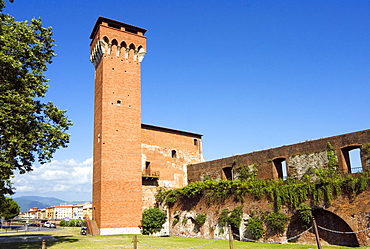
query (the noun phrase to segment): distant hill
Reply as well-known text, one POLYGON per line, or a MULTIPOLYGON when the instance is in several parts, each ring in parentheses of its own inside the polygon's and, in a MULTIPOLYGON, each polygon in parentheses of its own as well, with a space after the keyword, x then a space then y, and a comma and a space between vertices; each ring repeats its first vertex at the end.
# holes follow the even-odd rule
POLYGON ((29 196, 23 196, 21 197, 13 198, 18 204, 20 206, 20 210, 21 212, 25 212, 32 208, 36 207, 40 209, 52 206, 59 205, 62 203, 66 203, 66 201, 52 197, 29 196))

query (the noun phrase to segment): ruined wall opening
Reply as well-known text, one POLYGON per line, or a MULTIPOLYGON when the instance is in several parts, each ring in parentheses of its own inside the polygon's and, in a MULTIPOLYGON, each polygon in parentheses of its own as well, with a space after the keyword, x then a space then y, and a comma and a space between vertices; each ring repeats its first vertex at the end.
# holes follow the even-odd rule
POLYGON ((345 169, 346 169, 348 173, 359 173, 363 171, 363 169, 361 161, 361 154, 360 146, 349 146, 341 149, 344 160, 345 165, 345 169))
POLYGON ((177 154, 176 150, 172 150, 171 153, 172 158, 177 158, 177 154))
POLYGON ((287 168, 286 159, 284 158, 277 158, 273 160, 273 163, 275 167, 279 180, 280 179, 286 180, 287 176, 288 176, 287 172, 287 168))
POLYGON ((149 175, 151 174, 150 163, 151 162, 147 161, 145 163, 145 169, 144 174, 149 175))
POLYGON ((233 176, 232 167, 224 167, 222 170, 222 180, 233 180, 233 176))
MULTIPOLYGON (((317 209, 312 212, 317 224, 320 238, 329 244, 334 245, 354 247, 358 247, 359 243, 356 234, 352 233, 353 231, 349 225, 340 217, 334 213, 323 209, 317 209), (350 232, 347 234, 340 234, 334 233, 328 230, 344 232, 350 232)), ((307 229, 304 225, 302 221, 299 217, 299 213, 292 216, 290 224, 288 225, 287 234, 289 238, 301 233, 307 229)), ((315 235, 312 228, 309 232, 302 236, 301 236, 289 241, 291 242, 298 243, 306 242, 314 244, 315 242, 315 235)))

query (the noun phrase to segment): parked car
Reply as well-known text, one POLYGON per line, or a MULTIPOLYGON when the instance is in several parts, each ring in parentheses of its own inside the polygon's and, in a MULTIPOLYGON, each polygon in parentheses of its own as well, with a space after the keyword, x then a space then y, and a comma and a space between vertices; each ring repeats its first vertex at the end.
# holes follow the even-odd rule
POLYGON ((40 227, 40 224, 38 223, 30 223, 28 224, 27 222, 27 226, 32 227, 40 227))
POLYGON ((87 227, 82 227, 80 233, 82 235, 86 235, 87 233, 87 227))
POLYGON ((56 228, 56 223, 45 222, 43 225, 43 227, 54 228, 56 228))
POLYGON ((45 224, 44 222, 42 226, 45 227, 50 227, 50 222, 45 222, 45 224))

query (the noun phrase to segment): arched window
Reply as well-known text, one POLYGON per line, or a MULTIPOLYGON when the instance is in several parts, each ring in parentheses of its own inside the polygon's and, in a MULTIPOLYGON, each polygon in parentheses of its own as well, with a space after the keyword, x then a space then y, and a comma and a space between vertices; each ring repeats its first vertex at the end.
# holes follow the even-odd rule
POLYGON ((279 180, 280 179, 286 180, 284 179, 286 179, 288 175, 287 170, 286 159, 284 158, 277 158, 273 160, 273 163, 277 172, 279 180))
POLYGON ((359 144, 354 146, 348 146, 344 148, 341 149, 342 153, 344 159, 345 167, 346 168, 348 173, 358 173, 363 171, 363 169, 361 161, 361 157, 360 152, 361 152, 359 144))
POLYGON ((225 180, 233 180, 233 176, 232 167, 224 167, 222 170, 222 179, 225 180))

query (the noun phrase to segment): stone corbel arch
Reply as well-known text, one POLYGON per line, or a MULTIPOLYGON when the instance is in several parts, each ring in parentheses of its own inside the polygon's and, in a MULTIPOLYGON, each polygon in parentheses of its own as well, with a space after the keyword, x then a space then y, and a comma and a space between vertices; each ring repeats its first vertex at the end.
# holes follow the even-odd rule
POLYGON ((114 52, 113 48, 115 47, 116 51, 116 55, 118 58, 118 41, 115 39, 113 39, 111 43, 111 52, 114 52))
POLYGON ((138 61, 141 63, 144 58, 144 57, 146 53, 145 49, 141 46, 139 46, 137 56, 138 54, 138 61))
POLYGON ((125 42, 123 40, 117 47, 117 57, 120 57, 121 53, 121 49, 124 49, 124 52, 127 46, 125 42))

